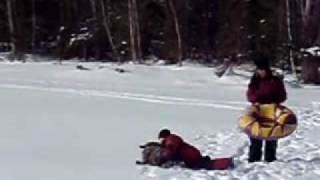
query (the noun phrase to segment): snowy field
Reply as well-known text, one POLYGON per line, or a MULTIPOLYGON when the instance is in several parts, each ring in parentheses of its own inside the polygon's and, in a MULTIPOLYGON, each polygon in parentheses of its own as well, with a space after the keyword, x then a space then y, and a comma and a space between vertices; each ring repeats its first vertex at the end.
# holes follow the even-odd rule
POLYGON ((60 65, 52 62, 30 63, 12 63, 0 62, 0 180, 130 180, 227 180, 231 179, 264 180, 277 179, 318 180, 320 176, 320 88, 309 86, 302 88, 293 88, 287 85, 289 100, 285 103, 299 115, 299 130, 291 136, 280 141, 278 152, 279 161, 268 164, 262 162, 258 163, 248 164, 247 159, 248 144, 247 137, 237 130, 238 119, 248 105, 245 94, 249 73, 240 72, 244 76, 230 76, 219 79, 214 76, 213 69, 194 65, 187 65, 183 67, 165 66, 122 65, 128 73, 119 73, 114 70, 119 66, 111 64, 88 63, 84 64, 90 71, 76 69, 77 63, 71 62, 60 65), (155 140, 158 132, 163 127, 167 127, 180 134, 189 142, 200 148, 203 153, 215 157, 236 156, 236 168, 228 171, 193 171, 176 167, 169 169, 135 165, 135 160, 141 157, 138 146, 146 141, 155 140))

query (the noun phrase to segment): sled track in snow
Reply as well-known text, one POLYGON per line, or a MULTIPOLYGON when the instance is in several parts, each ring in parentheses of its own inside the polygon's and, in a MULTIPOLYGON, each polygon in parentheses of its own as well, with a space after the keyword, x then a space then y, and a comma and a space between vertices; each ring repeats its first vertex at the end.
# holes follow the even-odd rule
MULTIPOLYGON (((20 89, 40 91, 58 93, 67 93, 79 95, 84 96, 89 96, 109 98, 123 99, 143 102, 150 103, 173 105, 189 106, 202 107, 222 109, 228 109, 238 111, 242 111, 246 108, 250 104, 246 102, 236 101, 209 100, 201 99, 186 98, 170 96, 165 96, 150 94, 144 94, 124 92, 101 90, 84 89, 68 88, 51 87, 39 86, 21 85, 13 84, 0 84, 0 88, 16 89, 20 89)), ((291 108, 296 109, 302 109, 302 107, 294 107, 290 106, 291 108)))
POLYGON ((99 90, 76 89, 72 88, 58 88, 54 87, 34 86, 23 85, 9 84, 1 84, 0 86, 1 88, 16 89, 32 90, 39 91, 59 93, 67 93, 80 95, 85 96, 103 97, 107 98, 111 98, 131 100, 150 103, 187 106, 193 106, 213 108, 226 109, 242 111, 247 104, 248 104, 244 102, 230 101, 225 102, 221 101, 194 99, 182 98, 178 97, 162 96, 147 94, 143 94, 122 92, 99 90))
POLYGON ((249 164, 247 161, 248 148, 249 144, 248 139, 244 134, 237 130, 230 132, 226 132, 213 135, 202 135, 194 139, 196 146, 200 148, 204 154, 210 155, 212 157, 219 157, 234 156, 235 160, 236 168, 228 171, 207 171, 203 170, 199 171, 194 171, 177 167, 170 169, 163 169, 155 167, 150 167, 146 166, 139 169, 142 174, 157 180, 183 180, 187 179, 194 180, 246 180, 267 180, 274 179, 281 180, 306 178, 303 176, 310 173, 316 176, 320 176, 320 146, 307 138, 310 129, 320 131, 320 113, 316 110, 303 110, 298 112, 299 122, 299 127, 297 132, 290 136, 279 141, 278 156, 278 161, 271 163, 258 162, 249 164))

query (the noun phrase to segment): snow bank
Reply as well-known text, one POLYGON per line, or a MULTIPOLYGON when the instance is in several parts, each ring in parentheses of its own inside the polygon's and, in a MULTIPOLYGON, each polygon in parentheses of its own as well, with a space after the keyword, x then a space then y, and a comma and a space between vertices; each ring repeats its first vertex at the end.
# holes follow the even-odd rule
POLYGON ((320 56, 320 47, 316 46, 315 47, 311 47, 306 49, 301 50, 304 52, 306 52, 314 56, 320 56))

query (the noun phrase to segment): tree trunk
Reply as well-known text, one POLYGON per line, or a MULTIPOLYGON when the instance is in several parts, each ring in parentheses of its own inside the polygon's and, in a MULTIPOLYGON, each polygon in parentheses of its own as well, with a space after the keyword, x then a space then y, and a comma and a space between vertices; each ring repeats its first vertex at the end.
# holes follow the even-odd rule
POLYGON ((131 54, 132 60, 135 61, 137 60, 137 53, 136 48, 135 33, 136 35, 134 25, 134 19, 132 0, 128 0, 128 12, 130 35, 131 54))
POLYGON ((113 40, 113 39, 110 28, 109 24, 107 20, 107 17, 105 9, 105 5, 103 0, 100 0, 100 3, 102 11, 103 22, 102 22, 108 38, 109 43, 112 49, 113 55, 118 62, 119 63, 121 63, 121 59, 118 52, 113 40))
POLYGON ((96 60, 99 59, 100 53, 99 41, 99 37, 98 32, 99 34, 98 28, 99 30, 98 25, 98 17, 97 13, 96 0, 89 0, 90 2, 91 7, 92 11, 92 14, 95 24, 94 23, 95 33, 98 33, 94 35, 96 36, 95 43, 95 58, 96 60))
POLYGON ((68 59, 69 58, 68 49, 71 31, 73 25, 72 12, 72 8, 71 1, 68 1, 64 0, 59 2, 61 12, 60 17, 60 28, 59 32, 58 51, 59 60, 60 62, 64 59, 68 59))
POLYGON ((318 2, 315 2, 315 6, 314 7, 315 11, 314 15, 317 23, 316 24, 316 33, 315 44, 320 45, 320 26, 319 22, 320 12, 320 1, 316 1, 318 2))
POLYGON ((139 62, 143 61, 142 60, 142 56, 141 39, 141 34, 140 29, 139 16, 137 6, 137 2, 136 0, 132 0, 132 9, 133 19, 134 29, 135 35, 134 35, 136 39, 137 56, 139 62))
POLYGON ((36 16, 36 7, 35 0, 32 0, 32 43, 31 41, 32 45, 31 44, 32 48, 32 53, 34 53, 36 42, 36 19, 37 21, 36 16))
POLYGON ((98 20, 97 11, 96 4, 95 0, 89 0, 90 2, 91 7, 92 11, 92 15, 95 22, 99 21, 98 20))
POLYGON ((313 0, 305 0, 305 7, 303 9, 304 20, 306 21, 307 20, 310 13, 312 3, 311 5, 311 1, 313 0))
POLYGON ((320 57, 314 56, 307 56, 309 57, 305 57, 302 64, 302 77, 305 83, 311 83, 320 84, 320 57))
POLYGON ((13 7, 14 5, 14 0, 6 0, 7 9, 8 19, 9 29, 11 42, 12 50, 12 55, 13 60, 16 59, 17 55, 16 48, 16 38, 15 27, 14 22, 15 24, 14 17, 13 7))
POLYGON ((183 54, 182 43, 180 27, 179 20, 177 15, 176 8, 174 4, 173 0, 169 0, 169 6, 171 13, 172 13, 175 27, 175 30, 177 38, 177 48, 178 52, 177 57, 177 61, 179 66, 182 66, 182 58, 183 54))
POLYGON ((286 12, 287 20, 287 33, 288 37, 289 53, 289 59, 291 67, 291 69, 295 78, 297 79, 295 80, 298 80, 297 71, 296 73, 296 68, 293 57, 293 48, 292 50, 293 41, 291 23, 291 11, 290 4, 289 0, 286 0, 286 10, 287 14, 286 12))
POLYGON ((304 28, 304 36, 305 46, 309 47, 314 45, 315 44, 319 44, 320 42, 320 26, 319 22, 320 10, 320 1, 318 0, 305 0, 303 3, 303 18, 304 24, 303 22, 304 28))
POLYGON ((12 47, 12 53, 10 57, 9 58, 13 60, 20 60, 24 62, 25 62, 24 54, 26 49, 24 39, 27 39, 21 34, 25 31, 26 31, 30 30, 26 28, 22 25, 22 18, 17 12, 19 8, 17 4, 16 0, 6 0, 7 10, 9 29, 12 47))

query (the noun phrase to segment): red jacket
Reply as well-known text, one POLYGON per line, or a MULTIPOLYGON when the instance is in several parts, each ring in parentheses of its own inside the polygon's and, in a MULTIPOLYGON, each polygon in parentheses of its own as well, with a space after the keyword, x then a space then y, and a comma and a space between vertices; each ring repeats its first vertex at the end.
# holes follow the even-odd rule
MULTIPOLYGON (((254 86, 249 86, 247 93, 247 98, 249 102, 256 103, 266 104, 273 103, 281 103, 285 101, 287 97, 287 95, 283 81, 279 78, 274 76, 266 79, 259 79, 254 86)), ((250 84, 251 84, 253 80, 252 79, 250 84)))
POLYGON ((166 150, 165 154, 163 152, 164 157, 162 158, 166 161, 173 160, 180 160, 184 162, 188 167, 193 167, 197 166, 202 157, 200 152, 198 149, 191 145, 187 143, 185 143, 181 137, 177 135, 173 134, 172 134, 163 140, 162 145, 166 150))

